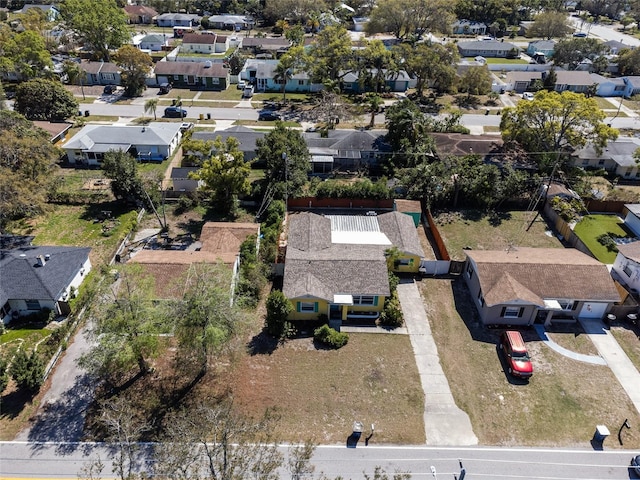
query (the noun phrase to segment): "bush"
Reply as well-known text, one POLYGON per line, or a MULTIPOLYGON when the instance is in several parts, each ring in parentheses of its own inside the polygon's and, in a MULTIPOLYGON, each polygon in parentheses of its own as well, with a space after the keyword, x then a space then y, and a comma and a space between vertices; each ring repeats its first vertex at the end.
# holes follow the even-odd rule
POLYGON ((6 388, 8 384, 9 380, 9 376, 7 370, 7 362, 4 358, 0 357, 0 393, 2 393, 6 388))
POLYGON ((314 339, 319 342, 336 349, 338 349, 342 347, 348 343, 349 336, 345 333, 337 331, 325 324, 318 328, 314 332, 314 339))
POLYGON ((10 367, 9 372, 20 389, 24 389, 32 393, 36 393, 40 388, 44 380, 44 372, 45 366, 43 361, 35 351, 29 355, 23 350, 19 350, 16 354, 10 367))
POLYGON ((284 331, 285 324, 287 321, 289 315, 292 311, 293 307, 281 290, 274 290, 269 295, 266 302, 266 308, 267 312, 265 322, 265 329, 269 334, 279 338, 281 337, 284 331))
POLYGON ((186 212, 192 209, 195 205, 194 200, 190 197, 186 195, 181 195, 178 199, 177 205, 175 211, 176 214, 181 214, 186 212))
POLYGON ((391 296, 386 299, 384 309, 380 316, 379 323, 382 325, 395 328, 402 326, 403 322, 403 316, 399 299, 396 291, 394 291, 391 296))

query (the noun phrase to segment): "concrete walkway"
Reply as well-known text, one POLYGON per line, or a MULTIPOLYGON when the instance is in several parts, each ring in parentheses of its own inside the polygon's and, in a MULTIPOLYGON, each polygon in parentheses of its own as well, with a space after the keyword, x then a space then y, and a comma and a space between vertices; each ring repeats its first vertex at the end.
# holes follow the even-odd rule
POLYGON ((611 103, 613 107, 617 112, 618 108, 620 112, 625 114, 628 117, 636 117, 639 115, 635 111, 622 104, 620 98, 602 97, 610 103, 611 103))
POLYGON ((619 345, 613 336, 606 328, 602 321, 594 319, 579 319, 583 328, 598 350, 601 356, 603 357, 634 405, 637 411, 640 413, 640 373, 619 345))
POLYGON ((582 354, 571 351, 561 346, 549 338, 546 333, 544 326, 537 323, 534 327, 542 341, 550 348, 560 354, 571 359, 578 361, 595 365, 607 365, 607 362, 600 356, 582 354))
POLYGON ((424 417, 426 440, 428 445, 476 445, 478 440, 473 431, 468 415, 457 407, 450 390, 449 384, 440 364, 436 345, 431 332, 426 313, 417 285, 412 281, 401 281, 398 287, 398 293, 406 325, 414 352, 422 386, 425 394, 425 410, 424 417))

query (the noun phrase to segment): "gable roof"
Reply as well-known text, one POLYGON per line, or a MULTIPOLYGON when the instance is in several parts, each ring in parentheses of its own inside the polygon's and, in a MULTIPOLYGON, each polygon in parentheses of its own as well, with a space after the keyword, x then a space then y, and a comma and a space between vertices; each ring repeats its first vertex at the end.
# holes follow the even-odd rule
POLYGON ((80 68, 84 71, 89 74, 110 73, 117 73, 120 71, 118 66, 114 63, 99 61, 82 61, 80 64, 80 68))
POLYGON ((437 154, 441 157, 451 155, 459 156, 462 155, 477 154, 482 156, 486 156, 498 151, 503 144, 502 137, 495 135, 474 135, 454 133, 431 133, 430 135, 435 139, 437 154))
POLYGON ((556 70, 556 85, 584 85, 589 86, 594 83, 589 72, 583 71, 574 71, 556 70))
POLYGON ((406 214, 395 211, 382 214, 377 217, 380 229, 400 251, 419 256, 424 258, 424 252, 420 243, 419 237, 416 233, 416 227, 412 217, 406 214))
MULTIPOLYGON (((191 75, 199 77, 226 78, 228 74, 228 69, 224 67, 224 64, 220 62, 192 62, 170 61, 158 61, 155 66, 154 73, 157 75, 191 75)), ((204 35, 205 36, 213 37, 214 36, 204 35)))
POLYGON ((50 140, 52 140, 61 134, 69 130, 73 125, 72 123, 64 122, 57 122, 41 121, 37 120, 32 122, 34 125, 46 131, 50 136, 50 140))
POLYGON ((464 252, 474 263, 485 301, 490 306, 519 301, 544 306, 543 299, 568 299, 613 302, 621 300, 618 292, 605 265, 580 251, 570 248, 531 248, 520 247, 510 251, 490 251, 474 250, 464 252))
POLYGON ((358 152, 358 156, 360 151, 389 151, 390 147, 386 142, 385 135, 379 132, 354 130, 329 130, 327 137, 322 137, 319 132, 312 132, 303 133, 303 137, 312 154, 331 154, 343 158, 347 158, 354 155, 348 152, 358 152))
POLYGON ((232 253, 235 255, 239 254, 241 244, 251 235, 257 235, 259 231, 259 224, 255 223, 213 222, 208 222, 203 225, 200 237, 202 245, 201 251, 215 253, 232 253))
POLYGON ((243 152, 255 152, 257 146, 256 141, 265 137, 265 132, 260 132, 244 126, 236 126, 223 130, 212 132, 197 131, 192 133, 192 139, 206 141, 215 141, 219 136, 223 141, 230 137, 233 137, 237 139, 239 143, 239 149, 243 152))
POLYGON ((0 301, 0 305, 11 299, 58 300, 88 258, 91 248, 75 247, 35 246, 20 246, 7 250, 0 250, 0 301), (37 258, 46 255, 50 256, 43 266, 39 266, 37 258))
POLYGON ((626 244, 617 245, 619 253, 630 260, 640 263, 640 241, 635 241, 630 243, 626 244))
POLYGON ((477 41, 459 42, 458 45, 459 49, 466 50, 496 51, 500 51, 516 49, 519 50, 521 49, 515 45, 509 42, 505 42, 496 40, 481 40, 477 41))
POLYGON ((216 35, 205 34, 191 33, 186 33, 183 37, 183 45, 188 44, 207 44, 211 45, 215 44, 216 35))
POLYGON ((243 37, 241 43, 241 48, 260 48, 265 49, 276 50, 280 48, 286 48, 291 46, 291 42, 285 38, 271 38, 265 37, 261 38, 255 37, 243 37))
POLYGON ((143 5, 126 5, 124 8, 125 12, 130 15, 134 15, 154 17, 158 16, 158 12, 151 7, 143 5))
POLYGON ((631 167, 636 165, 636 160, 634 156, 635 151, 640 147, 640 139, 632 137, 619 137, 618 139, 608 142, 607 147, 599 154, 593 144, 589 144, 575 153, 579 159, 611 159, 618 165, 631 167))

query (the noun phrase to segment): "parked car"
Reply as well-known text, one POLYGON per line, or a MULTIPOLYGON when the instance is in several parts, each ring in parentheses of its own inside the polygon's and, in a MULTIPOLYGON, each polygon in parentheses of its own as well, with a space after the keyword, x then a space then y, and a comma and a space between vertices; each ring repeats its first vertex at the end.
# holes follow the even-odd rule
POLYGON ((253 97, 254 93, 254 87, 251 85, 246 85, 243 90, 243 97, 245 98, 249 98, 253 97))
POLYGON ((524 341, 519 331, 508 330, 502 333, 500 337, 500 348, 504 354, 507 365, 508 373, 514 376, 526 379, 532 376, 533 372, 533 366, 524 341))
POLYGON ((246 82, 243 80, 239 80, 237 84, 237 89, 242 90, 246 87, 246 82))
POLYGON ((187 111, 178 107, 174 106, 169 107, 165 108, 164 112, 164 116, 166 117, 173 118, 183 118, 187 116, 187 111))
POLYGON ((640 455, 637 455, 631 459, 631 465, 636 475, 640 476, 640 455))
POLYGON ((259 113, 258 121, 273 121, 280 120, 281 118, 280 114, 276 112, 272 111, 263 111, 259 113))
POLYGON ((575 37, 579 38, 583 38, 587 37, 587 33, 583 32, 576 32, 572 35, 575 37))
POLYGON ((525 92, 522 94, 522 98, 526 100, 533 100, 534 98, 534 94, 530 92, 525 92))
POLYGON ((103 93, 107 95, 110 95, 116 92, 117 88, 117 86, 115 85, 106 85, 103 90, 103 93))
POLYGON ((172 85, 170 83, 164 82, 166 83, 161 83, 159 86, 159 93, 162 94, 166 94, 172 89, 172 85))

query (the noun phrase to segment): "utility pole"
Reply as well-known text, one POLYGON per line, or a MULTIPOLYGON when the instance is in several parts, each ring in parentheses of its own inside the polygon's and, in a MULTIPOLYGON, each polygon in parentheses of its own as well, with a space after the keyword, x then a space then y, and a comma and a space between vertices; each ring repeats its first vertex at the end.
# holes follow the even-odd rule
POLYGON ((288 153, 284 152, 282 154, 282 158, 284 162, 285 172, 285 218, 288 211, 288 159, 287 154, 288 153))

